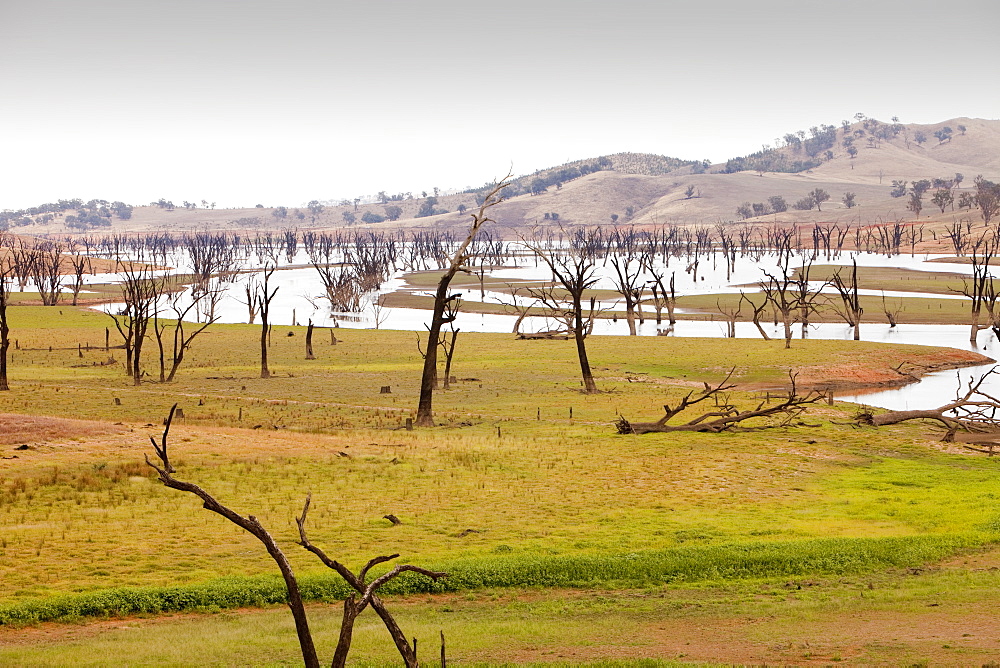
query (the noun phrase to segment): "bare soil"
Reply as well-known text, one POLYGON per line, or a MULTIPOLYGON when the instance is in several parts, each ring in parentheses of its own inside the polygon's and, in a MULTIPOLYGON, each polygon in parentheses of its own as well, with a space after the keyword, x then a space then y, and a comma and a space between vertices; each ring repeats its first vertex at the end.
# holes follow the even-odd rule
POLYGON ((107 423, 29 415, 0 413, 0 445, 28 444, 77 438, 82 438, 115 433, 118 433, 124 429, 107 423))

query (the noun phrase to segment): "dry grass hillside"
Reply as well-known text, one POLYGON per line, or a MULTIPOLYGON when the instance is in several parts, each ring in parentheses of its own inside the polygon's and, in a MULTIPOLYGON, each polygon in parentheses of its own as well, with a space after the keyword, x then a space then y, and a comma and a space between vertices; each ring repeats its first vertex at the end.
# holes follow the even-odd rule
MULTIPOLYGON (((520 228, 552 224, 574 225, 641 224, 709 224, 740 219, 736 209, 745 203, 766 203, 770 196, 783 196, 790 209, 748 219, 752 222, 809 222, 832 221, 871 223, 897 220, 944 223, 964 218, 979 220, 978 212, 935 208, 928 192, 919 218, 906 208, 907 199, 890 197, 892 182, 965 176, 956 194, 973 189, 973 179, 980 174, 994 181, 1000 180, 1000 120, 957 118, 931 125, 898 125, 894 137, 870 143, 865 135, 856 137, 857 154, 852 158, 842 140, 846 135, 863 132, 861 123, 835 128, 836 143, 813 162, 820 163, 801 172, 747 171, 724 173, 725 163, 702 169, 699 164, 658 155, 622 153, 560 165, 516 179, 517 189, 525 193, 508 198, 491 213, 503 227, 520 228), (820 210, 797 211, 791 206, 815 188, 823 188, 831 197, 820 210), (556 175, 600 163, 599 170, 564 180, 556 175), (537 179, 559 182, 531 195, 530 184, 537 179), (949 141, 939 141, 933 134, 946 126, 954 130, 949 141), (847 192, 854 193, 857 205, 849 209, 842 200, 847 192)), ((411 228, 465 228, 469 221, 468 213, 460 210, 476 208, 475 193, 440 195, 434 209, 449 212, 417 218, 424 196, 396 202, 325 206, 321 212, 311 212, 306 206, 288 207, 286 215, 273 208, 227 209, 136 207, 130 221, 112 218, 110 227, 98 228, 90 233, 123 232, 192 231, 204 229, 254 230, 292 228, 334 229, 349 226, 380 229, 411 228), (389 206, 400 208, 399 220, 362 223, 362 216, 385 217, 389 206)), ((51 221, 14 228, 19 232, 31 234, 68 234, 63 214, 51 221)), ((770 155, 793 161, 808 157, 791 144, 770 150, 770 155)))

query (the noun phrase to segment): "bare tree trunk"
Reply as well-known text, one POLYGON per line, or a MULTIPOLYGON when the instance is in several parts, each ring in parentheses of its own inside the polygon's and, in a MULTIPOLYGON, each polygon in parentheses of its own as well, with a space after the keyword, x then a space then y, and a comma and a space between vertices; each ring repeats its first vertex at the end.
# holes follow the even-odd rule
POLYGON ((451 340, 446 349, 446 362, 444 376, 444 389, 449 389, 450 385, 452 362, 459 329, 451 329, 451 340))
MULTIPOLYGON (((9 391, 7 364, 8 366, 8 352, 10 344, 8 316, 7 312, 10 283, 8 282, 11 278, 14 270, 14 265, 11 256, 12 251, 8 251, 7 257, 0 257, 0 391, 9 391)), ((9 240, 0 232, 0 248, 9 240)))
POLYGON ((262 314, 262 323, 260 335, 260 378, 265 379, 270 378, 271 375, 268 364, 268 355, 267 346, 268 328, 267 315, 265 310, 262 314))
POLYGON ((6 311, 7 309, 7 289, 4 276, 0 275, 0 282, 4 282, 0 287, 0 391, 9 391, 7 364, 8 366, 8 352, 10 344, 8 320, 6 311))
POLYGON ((585 342, 587 332, 582 315, 582 302, 580 294, 573 294, 573 301, 575 316, 574 336, 576 344, 584 387, 584 391, 588 394, 592 394, 598 391, 589 362, 585 342))
POLYGON ((305 341, 306 355, 305 360, 314 360, 315 358, 313 351, 312 340, 314 325, 311 317, 308 322, 306 337, 305 341))
POLYGON ((467 264, 471 256, 469 248, 483 224, 491 220, 487 215, 488 209, 500 201, 503 189, 509 184, 509 175, 497 183, 485 198, 477 214, 473 214, 473 222, 466 238, 453 255, 447 269, 440 279, 436 293, 431 323, 429 329, 421 381, 420 393, 415 424, 424 427, 433 426, 433 393, 436 385, 437 373, 437 349, 439 345, 441 328, 445 321, 454 321, 455 317, 453 313, 446 314, 454 300, 458 299, 458 295, 448 295, 450 282, 459 271, 471 271, 467 264))
POLYGON ((334 668, 344 668, 351 645, 353 632, 353 627, 356 619, 360 611, 357 609, 355 596, 352 596, 344 601, 344 609, 340 633, 334 656, 331 665, 334 668))
POLYGON ((792 324, 790 314, 782 312, 782 321, 784 329, 785 348, 789 350, 793 334, 792 333, 792 324))

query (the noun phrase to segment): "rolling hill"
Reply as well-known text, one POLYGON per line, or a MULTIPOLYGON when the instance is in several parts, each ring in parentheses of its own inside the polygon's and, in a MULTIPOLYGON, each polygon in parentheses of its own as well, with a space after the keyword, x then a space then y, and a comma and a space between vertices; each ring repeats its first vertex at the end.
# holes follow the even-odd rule
MULTIPOLYGON (((892 182, 965 176, 954 192, 972 191, 975 176, 1000 181, 1000 120, 957 118, 930 125, 891 125, 867 119, 846 126, 813 128, 813 139, 788 135, 782 145, 716 165, 650 154, 622 153, 559 165, 514 179, 515 194, 493 209, 492 216, 502 227, 521 228, 538 225, 683 224, 711 224, 742 219, 736 210, 743 204, 765 204, 772 195, 784 198, 789 210, 747 218, 751 222, 806 222, 835 221, 869 223, 898 220, 942 223, 963 218, 978 219, 978 212, 949 207, 943 214, 926 195, 920 217, 906 208, 907 197, 891 197, 892 182), (820 210, 795 210, 792 205, 817 187, 831 195, 820 210), (842 200, 847 192, 854 193, 857 205, 849 209, 842 200), (953 130, 943 141, 934 135, 947 127, 953 130), (848 144, 857 149, 852 157, 848 144)), ((470 216, 460 211, 476 207, 475 191, 439 196, 433 209, 448 212, 417 218, 425 198, 416 198, 393 202, 328 206, 320 212, 289 208, 283 217, 281 210, 264 208, 228 209, 136 207, 128 220, 111 217, 107 226, 94 229, 91 233, 131 231, 144 232, 212 229, 339 228, 348 224, 346 218, 355 217, 353 225, 368 228, 465 228, 470 216), (400 208, 398 221, 360 222, 366 212, 370 221, 386 215, 386 205, 400 208)), ((42 215, 12 217, 12 230, 32 234, 63 234, 74 231, 66 226, 66 217, 76 212, 68 210, 53 215, 47 223, 42 215)))

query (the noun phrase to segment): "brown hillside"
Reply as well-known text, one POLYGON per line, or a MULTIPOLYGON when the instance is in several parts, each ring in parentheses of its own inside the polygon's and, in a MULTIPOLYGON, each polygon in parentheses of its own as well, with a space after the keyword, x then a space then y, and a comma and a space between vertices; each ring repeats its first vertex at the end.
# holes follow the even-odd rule
MULTIPOLYGON (((978 220, 978 211, 940 211, 931 204, 928 193, 919 219, 906 209, 906 199, 890 197, 892 180, 951 178, 958 172, 963 174, 962 190, 972 189, 976 174, 1000 181, 1000 120, 958 118, 931 125, 906 125, 897 136, 872 146, 863 137, 854 141, 859 153, 852 160, 842 143, 843 129, 838 127, 832 158, 811 169, 797 173, 743 171, 730 174, 721 173, 725 165, 714 165, 700 175, 671 157, 623 152, 601 158, 611 167, 554 185, 538 195, 525 194, 511 197, 491 212, 502 227, 519 228, 550 224, 551 214, 558 214, 558 222, 567 225, 611 224, 615 214, 619 224, 708 224, 739 219, 735 211, 742 203, 766 202, 770 195, 784 196, 790 211, 749 219, 753 221, 803 222, 832 221, 867 223, 900 220, 942 224, 963 218, 978 220), (819 211, 795 211, 790 206, 816 187, 828 191, 830 198, 819 211), (954 130, 951 141, 939 142, 933 133, 946 125, 954 130), (858 206, 848 209, 841 201, 846 192, 854 192, 858 206), (921 145, 913 139, 922 131, 928 140, 921 145), (689 185, 696 189, 693 198, 684 196, 689 185)), ((366 225, 359 221, 366 212, 385 216, 386 206, 377 203, 327 207, 315 217, 304 207, 288 209, 288 217, 276 218, 272 209, 176 209, 172 211, 150 206, 136 208, 130 221, 113 220, 111 228, 101 228, 91 233, 118 232, 190 231, 204 229, 278 229, 288 227, 326 229, 346 227, 344 213, 352 213, 357 220, 353 227, 384 229, 407 228, 465 228, 469 221, 468 213, 457 213, 460 204, 472 210, 476 206, 474 194, 440 195, 437 208, 451 213, 416 219, 423 197, 387 203, 402 208, 400 220, 366 225)), ((60 216, 48 225, 33 224, 15 229, 20 233, 65 235, 68 231, 60 216)), ((790 145, 772 150, 792 161, 807 158, 790 145)), ((573 162, 518 179, 522 181, 570 166, 596 163, 596 159, 573 162)), ((853 124, 850 133, 862 127, 853 124)))

